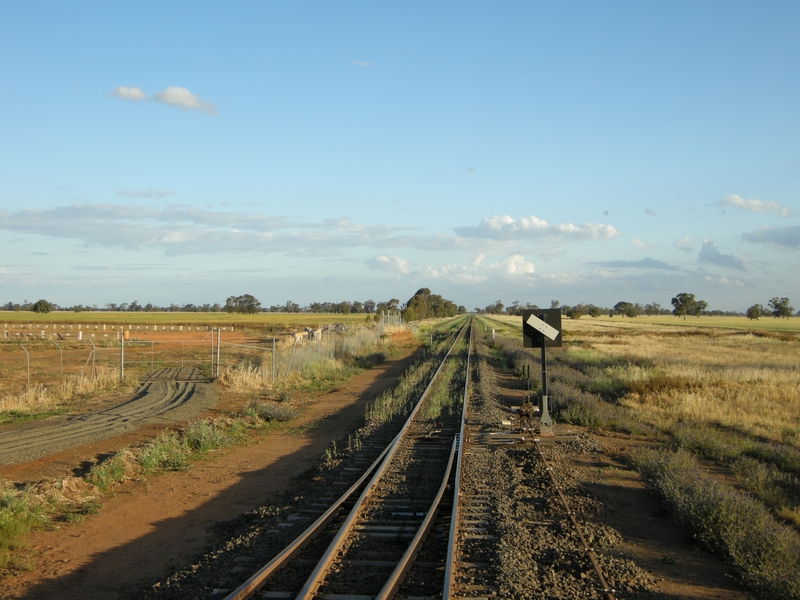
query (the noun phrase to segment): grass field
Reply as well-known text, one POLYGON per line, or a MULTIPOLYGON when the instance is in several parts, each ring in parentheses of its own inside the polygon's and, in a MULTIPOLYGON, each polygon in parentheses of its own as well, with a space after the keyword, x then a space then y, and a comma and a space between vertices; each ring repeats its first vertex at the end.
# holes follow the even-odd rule
POLYGON ((362 313, 348 315, 331 313, 261 313, 250 315, 220 312, 114 312, 100 311, 84 312, 56 311, 45 314, 29 312, 0 311, 0 323, 18 327, 22 325, 51 324, 123 325, 127 324, 142 325, 154 324, 159 325, 184 325, 233 326, 277 329, 301 329, 306 326, 313 327, 331 323, 360 324, 375 316, 362 313))
MULTIPOLYGON (((763 317, 757 320, 750 320, 743 316, 706 316, 681 318, 663 315, 665 316, 642 316, 634 318, 601 316, 597 318, 593 318, 586 316, 576 320, 563 317, 562 322, 564 329, 568 331, 581 324, 589 322, 594 323, 598 326, 627 327, 640 328, 647 325, 686 328, 715 328, 732 329, 748 331, 793 332, 800 333, 800 317, 791 317, 787 319, 776 319, 772 317, 763 317)), ((487 315, 487 319, 521 327, 521 316, 501 316, 487 315)))

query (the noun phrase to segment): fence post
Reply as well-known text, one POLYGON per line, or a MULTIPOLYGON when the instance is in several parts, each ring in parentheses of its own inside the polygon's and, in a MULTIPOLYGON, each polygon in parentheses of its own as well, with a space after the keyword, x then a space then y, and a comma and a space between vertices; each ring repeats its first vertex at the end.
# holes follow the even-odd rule
POLYGON ((273 335, 272 344, 272 383, 274 388, 275 379, 276 371, 276 353, 275 355, 276 349, 275 338, 273 335))
POLYGON ((92 360, 92 375, 95 379, 96 377, 95 362, 96 348, 92 340, 90 338, 89 340, 92 347, 92 352, 91 356, 92 360))
POLYGON ((216 364, 216 376, 219 377, 220 358, 221 344, 221 332, 222 331, 218 330, 217 335, 217 341, 216 364))
POLYGON ((119 331, 120 349, 120 382, 124 381, 124 333, 122 327, 119 331))
POLYGON ((55 341, 51 341, 58 349, 60 353, 60 374, 63 379, 63 352, 62 350, 55 341))
POLYGON ((30 386, 30 359, 29 354, 26 348, 21 344, 19 344, 21 348, 25 351, 27 359, 27 388, 31 387, 30 386))

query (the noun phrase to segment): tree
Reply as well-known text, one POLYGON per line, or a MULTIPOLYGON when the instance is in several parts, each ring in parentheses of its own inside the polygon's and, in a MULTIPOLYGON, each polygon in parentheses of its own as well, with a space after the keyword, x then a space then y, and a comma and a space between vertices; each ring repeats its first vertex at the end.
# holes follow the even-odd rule
POLYGON ((687 315, 695 316, 699 316, 708 306, 706 302, 701 300, 696 300, 694 294, 686 293, 679 293, 676 297, 672 298, 671 303, 674 307, 673 312, 674 315, 679 317, 683 316, 685 321, 687 315))
POLYGON ((420 288, 405 304, 403 310, 403 317, 408 322, 421 319, 451 317, 456 315, 458 308, 452 301, 448 300, 437 294, 432 294, 428 288, 420 288))
POLYGON ((759 304, 755 304, 747 309, 746 314, 747 318, 751 320, 758 320, 761 315, 765 314, 764 308, 759 304))
POLYGON ((551 307, 549 308, 554 309, 559 308, 560 304, 560 302, 559 301, 554 299, 555 300, 551 300, 551 307))
POLYGON ((641 305, 635 304, 628 302, 623 301, 616 303, 612 310, 612 314, 617 314, 631 318, 638 317, 641 313, 641 305))
POLYGON ((226 303, 223 310, 230 313, 255 314, 259 311, 261 304, 256 298, 249 294, 245 294, 240 296, 231 296, 226 299, 226 303))
POLYGON ((602 310, 598 307, 592 304, 591 303, 588 307, 588 312, 589 316, 593 318, 597 318, 602 315, 602 310))
POLYGON ((485 307, 485 312, 491 314, 499 314, 503 313, 504 305, 501 300, 498 300, 493 303, 485 307))
POLYGON ((646 315, 651 316, 660 314, 661 308, 660 303, 653 302, 644 306, 644 311, 646 315))
POLYGON ((33 312, 38 313, 49 313, 53 309, 53 305, 49 302, 43 299, 41 299, 34 303, 32 308, 33 312))
POLYGON ((794 307, 789 305, 789 298, 783 297, 784 298, 773 297, 769 302, 769 307, 774 318, 789 318, 794 310, 794 307))
POLYGON ((366 300, 363 304, 364 310, 366 313, 370 314, 375 312, 376 304, 372 299, 368 299, 370 300, 366 300))

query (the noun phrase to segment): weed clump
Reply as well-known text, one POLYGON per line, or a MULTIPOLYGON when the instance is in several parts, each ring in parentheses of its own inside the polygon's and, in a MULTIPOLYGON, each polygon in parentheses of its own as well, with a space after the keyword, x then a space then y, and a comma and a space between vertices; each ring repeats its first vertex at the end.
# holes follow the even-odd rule
POLYGON ((226 447, 232 444, 234 440, 232 435, 226 430, 228 429, 212 421, 192 421, 183 434, 183 442, 188 450, 200 454, 226 447))
POLYGON ((114 454, 111 458, 96 464, 92 467, 86 479, 90 483, 96 487, 102 492, 107 492, 115 485, 122 481, 127 477, 131 470, 131 466, 126 456, 127 452, 123 450, 114 454))
POLYGON ((293 407, 275 403, 263 403, 255 401, 251 401, 245 406, 243 413, 253 419, 257 419, 268 422, 279 422, 288 421, 294 418, 298 415, 298 411, 293 407))
POLYGON ((177 433, 173 431, 163 431, 151 442, 142 448, 138 456, 138 461, 144 473, 148 474, 163 471, 178 471, 188 469, 188 454, 185 446, 177 433))
POLYGON ((800 535, 792 529, 776 521, 764 504, 724 484, 714 480, 698 468, 692 455, 682 449, 675 452, 640 449, 631 453, 630 457, 633 467, 638 470, 649 488, 655 492, 672 512, 675 519, 696 541, 708 550, 721 554, 735 565, 745 581, 756 590, 773 599, 795 599, 800 597, 800 535))
POLYGON ((9 552, 17 547, 20 538, 33 529, 47 522, 47 518, 40 504, 36 502, 33 496, 26 491, 20 491, 13 488, 0 489, 0 567, 7 567, 11 559, 9 552))

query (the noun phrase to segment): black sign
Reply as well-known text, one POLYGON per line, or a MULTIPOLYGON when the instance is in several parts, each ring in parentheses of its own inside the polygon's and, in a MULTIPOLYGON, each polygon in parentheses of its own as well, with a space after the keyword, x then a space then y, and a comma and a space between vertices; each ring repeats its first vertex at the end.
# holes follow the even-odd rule
POLYGON ((539 309, 535 310, 522 310, 523 346, 526 348, 541 348, 543 338, 544 338, 546 347, 562 347, 562 334, 561 313, 560 309, 539 309))

